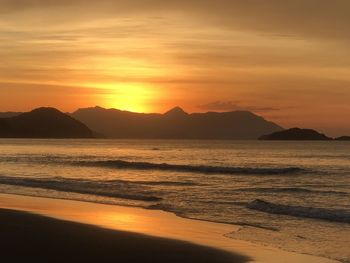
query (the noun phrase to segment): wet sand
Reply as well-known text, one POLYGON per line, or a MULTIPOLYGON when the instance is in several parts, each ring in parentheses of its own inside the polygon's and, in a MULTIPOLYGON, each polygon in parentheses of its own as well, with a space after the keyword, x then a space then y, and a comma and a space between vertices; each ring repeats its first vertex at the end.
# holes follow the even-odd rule
POLYGON ((167 212, 160 211, 66 200, 0 194, 0 207, 5 208, 0 211, 0 222, 2 258, 13 257, 9 262, 23 261, 33 257, 36 262, 172 262, 211 262, 215 263, 226 262, 238 262, 331 263, 336 261, 318 257, 288 252, 243 241, 230 239, 224 235, 239 230, 239 226, 184 219, 167 212))
POLYGON ((247 262, 247 258, 219 250, 185 242, 113 230, 105 229, 98 227, 60 220, 50 218, 17 211, 0 209, 1 257, 6 262, 156 262, 182 262, 187 263, 198 262, 227 263, 231 262, 240 263, 247 262))

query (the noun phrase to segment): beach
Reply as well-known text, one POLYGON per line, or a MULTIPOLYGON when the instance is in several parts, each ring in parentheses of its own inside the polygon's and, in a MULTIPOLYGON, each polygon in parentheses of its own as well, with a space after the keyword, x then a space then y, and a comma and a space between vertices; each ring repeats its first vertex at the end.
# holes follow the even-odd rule
POLYGON ((137 208, 107 205, 76 201, 14 195, 0 194, 0 226, 2 235, 1 244, 3 251, 3 258, 10 257, 11 261, 29 259, 34 259, 38 262, 219 262, 271 262, 330 263, 338 261, 317 257, 288 252, 243 241, 226 238, 225 234, 240 230, 238 226, 186 219, 181 218, 167 212, 137 208))
POLYGON ((172 263, 350 263, 350 54, 349 50, 350 0, 283 0, 184 0, 172 1, 150 0, 0 0, 0 180, 0 263, 32 262, 59 263, 73 262, 172 263))
POLYGON ((189 262, 213 262, 226 263, 233 262, 240 263, 247 262, 247 258, 211 248, 196 245, 180 241, 153 237, 137 234, 105 229, 87 225, 59 220, 18 211, 10 210, 0 210, 2 258, 6 259, 10 262, 17 262, 24 260, 34 260, 37 262, 189 262))
POLYGON ((245 256, 257 262, 324 262, 328 259, 340 262, 349 262, 350 254, 346 244, 350 243, 349 204, 349 146, 338 142, 333 143, 307 142, 303 143, 238 141, 209 141, 97 140, 14 140, 0 140, 0 190, 1 196, 0 207, 33 213, 62 220, 91 225, 113 230, 131 232, 148 236, 183 241, 202 246, 226 250, 236 255, 245 256))

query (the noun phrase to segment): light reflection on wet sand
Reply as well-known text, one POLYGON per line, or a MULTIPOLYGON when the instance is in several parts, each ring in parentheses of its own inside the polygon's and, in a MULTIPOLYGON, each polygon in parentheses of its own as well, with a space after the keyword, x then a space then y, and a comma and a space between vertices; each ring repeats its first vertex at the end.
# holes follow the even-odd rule
POLYGON ((178 217, 173 214, 156 210, 148 210, 137 208, 107 205, 75 201, 61 200, 45 198, 0 194, 0 207, 31 212, 56 218, 101 226, 106 228, 140 233, 148 235, 188 241, 202 245, 223 249, 248 256, 254 259, 254 262, 261 262, 278 263, 282 262, 289 263, 327 263, 338 262, 332 260, 282 251, 274 248, 265 247, 243 241, 226 238, 224 235, 234 231, 239 231, 239 226, 224 224, 213 223, 202 221, 185 219, 178 217))

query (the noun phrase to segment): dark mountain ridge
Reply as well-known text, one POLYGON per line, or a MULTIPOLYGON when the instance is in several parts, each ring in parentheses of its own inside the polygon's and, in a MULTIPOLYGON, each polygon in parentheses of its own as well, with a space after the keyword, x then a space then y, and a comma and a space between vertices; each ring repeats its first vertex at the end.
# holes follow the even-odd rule
POLYGON ((77 120, 53 108, 39 108, 29 112, 20 114, 12 117, 4 118, 0 118, 0 137, 5 138, 94 138, 93 134, 88 127, 77 120))
POLYGON ((104 135, 109 138, 131 138, 154 139, 257 139, 261 134, 265 134, 282 130, 283 128, 272 122, 267 121, 263 118, 247 111, 239 111, 218 113, 214 112, 188 114, 178 106, 164 114, 150 113, 152 114, 136 113, 114 109, 106 109, 99 107, 80 109, 70 115, 84 123, 91 129, 104 135))

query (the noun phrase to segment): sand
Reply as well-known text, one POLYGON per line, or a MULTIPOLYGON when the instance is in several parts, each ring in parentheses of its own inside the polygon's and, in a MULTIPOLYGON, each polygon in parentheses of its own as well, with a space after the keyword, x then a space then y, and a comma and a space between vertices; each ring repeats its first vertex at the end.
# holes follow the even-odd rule
POLYGON ((2 262, 115 262, 185 262, 183 263, 200 262, 224 263, 235 262, 239 263, 247 262, 247 258, 215 249, 180 241, 106 229, 98 227, 49 218, 17 211, 0 209, 0 229, 1 237, 0 241, 1 253, 2 262))
POLYGON ((5 262, 22 262, 31 258, 38 262, 183 262, 211 262, 215 263, 228 262, 305 263, 333 263, 338 261, 317 257, 289 252, 244 241, 229 239, 224 235, 235 231, 239 231, 240 227, 231 225, 206 222, 181 218, 167 212, 135 208, 56 199, 0 194, 0 207, 5 208, 0 211, 0 243, 2 258, 13 257, 5 262))

